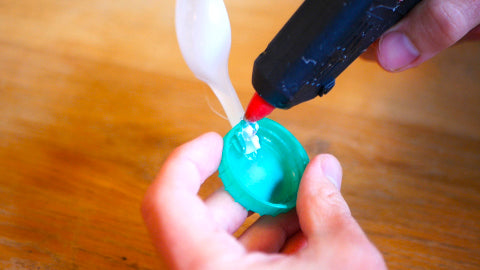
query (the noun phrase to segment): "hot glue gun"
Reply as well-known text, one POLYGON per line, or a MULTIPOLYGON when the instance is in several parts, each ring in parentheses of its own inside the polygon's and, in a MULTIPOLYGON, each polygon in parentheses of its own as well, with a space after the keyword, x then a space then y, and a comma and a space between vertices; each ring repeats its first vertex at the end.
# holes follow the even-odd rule
POLYGON ((334 86, 336 77, 386 31, 407 14, 421 0, 305 0, 294 14, 255 61, 253 69, 252 83, 256 91, 246 110, 245 119, 250 122, 258 121, 267 115, 275 108, 287 109, 318 96, 322 96, 329 92, 334 86))

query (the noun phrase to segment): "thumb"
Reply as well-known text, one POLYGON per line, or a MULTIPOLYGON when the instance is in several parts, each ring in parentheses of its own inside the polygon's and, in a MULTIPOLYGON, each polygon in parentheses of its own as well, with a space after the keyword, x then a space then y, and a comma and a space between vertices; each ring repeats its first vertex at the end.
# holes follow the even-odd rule
POLYGON ((342 172, 340 164, 336 158, 331 155, 324 154, 316 157, 309 163, 304 173, 300 184, 297 202, 297 212, 302 230, 309 241, 313 240, 317 237, 321 237, 327 235, 335 235, 339 230, 344 229, 344 226, 338 226, 344 224, 346 225, 355 223, 348 207, 339 190, 341 184, 342 172))
POLYGON ((377 56, 379 64, 385 69, 389 71, 400 71, 417 66, 434 56, 441 51, 455 44, 465 36, 480 23, 480 0, 423 0, 402 20, 380 38, 377 50, 377 56))

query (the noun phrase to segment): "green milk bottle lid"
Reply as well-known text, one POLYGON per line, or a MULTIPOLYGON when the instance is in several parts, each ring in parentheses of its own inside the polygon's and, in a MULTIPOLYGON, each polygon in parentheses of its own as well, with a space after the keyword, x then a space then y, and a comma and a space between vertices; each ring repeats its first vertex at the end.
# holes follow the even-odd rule
POLYGON ((270 119, 263 119, 254 124, 242 121, 230 130, 224 138, 224 145, 221 163, 219 169, 219 175, 226 189, 235 200, 248 210, 253 211, 261 215, 269 215, 274 216, 286 212, 295 207, 299 184, 305 168, 309 161, 307 153, 295 137, 281 125, 270 119), (256 135, 249 138, 244 135, 252 128, 256 129, 256 135), (248 126, 258 124, 258 126, 248 126))

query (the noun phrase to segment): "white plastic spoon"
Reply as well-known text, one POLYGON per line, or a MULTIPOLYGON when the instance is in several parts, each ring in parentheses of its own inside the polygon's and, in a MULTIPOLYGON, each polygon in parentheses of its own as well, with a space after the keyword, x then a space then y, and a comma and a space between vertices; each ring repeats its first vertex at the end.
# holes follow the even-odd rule
POLYGON ((228 68, 228 61, 231 44, 231 30, 227 10, 222 0, 177 0, 176 5, 176 29, 177 37, 182 54, 187 64, 197 78, 208 84, 219 100, 232 126, 236 125, 243 117, 244 111, 229 77, 228 68))

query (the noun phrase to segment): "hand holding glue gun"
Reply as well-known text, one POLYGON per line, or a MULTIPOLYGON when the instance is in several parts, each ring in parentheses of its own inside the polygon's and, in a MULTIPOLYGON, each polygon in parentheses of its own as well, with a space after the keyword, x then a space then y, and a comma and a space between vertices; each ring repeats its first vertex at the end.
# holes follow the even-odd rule
POLYGON ((480 39, 480 0, 380 0, 368 1, 306 0, 268 46, 266 50, 256 59, 253 71, 252 82, 256 92, 246 111, 245 118, 251 122, 259 120, 267 115, 275 108, 287 109, 300 103, 328 93, 334 86, 336 77, 351 63, 366 50, 365 58, 376 59, 383 68, 389 71, 400 71, 417 66, 449 47, 462 40, 480 39))

